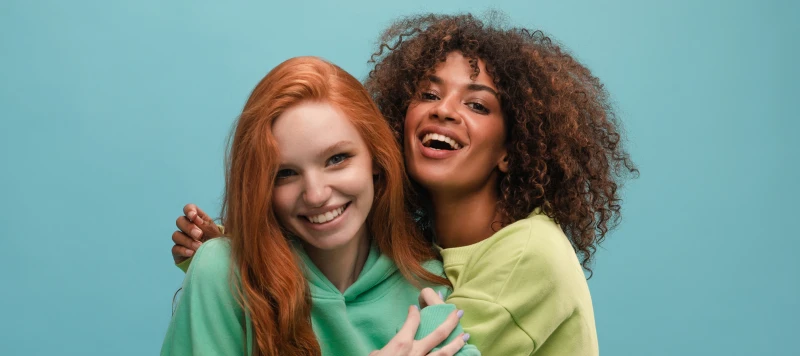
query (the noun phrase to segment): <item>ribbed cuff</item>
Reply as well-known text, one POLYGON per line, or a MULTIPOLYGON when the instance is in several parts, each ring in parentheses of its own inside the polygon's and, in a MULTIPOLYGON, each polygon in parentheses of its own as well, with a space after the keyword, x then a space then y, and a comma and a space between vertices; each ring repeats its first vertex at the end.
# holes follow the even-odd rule
MULTIPOLYGON (((456 310, 456 306, 452 304, 439 304, 437 305, 429 306, 422 309, 420 313, 421 318, 420 323, 415 336, 415 340, 419 340, 427 336, 443 323, 450 314, 451 313, 456 310)), ((460 322, 445 341, 439 344, 434 350, 442 347, 452 341, 463 332, 460 322)))

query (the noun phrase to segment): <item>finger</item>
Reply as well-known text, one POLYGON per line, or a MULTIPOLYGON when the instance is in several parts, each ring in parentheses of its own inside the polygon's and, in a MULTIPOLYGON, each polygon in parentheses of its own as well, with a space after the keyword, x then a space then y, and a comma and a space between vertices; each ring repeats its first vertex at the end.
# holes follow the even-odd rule
MULTIPOLYGON (((218 226, 212 221, 208 222, 203 222, 202 225, 198 225, 198 227, 202 232, 202 236, 201 241, 206 241, 206 240, 222 236, 222 232, 218 226)), ((197 217, 194 221, 201 221, 201 218, 197 217)))
POLYGON ((427 306, 440 304, 444 304, 443 297, 440 293, 438 293, 431 288, 424 288, 420 291, 419 302, 421 307, 423 308, 427 306))
POLYGON ((429 355, 440 356, 452 356, 456 354, 466 343, 469 338, 469 334, 462 334, 457 337, 449 343, 444 346, 440 349, 435 352, 429 354, 429 355))
POLYGON ((390 342, 390 344, 395 344, 395 346, 400 346, 399 349, 402 350, 409 349, 414 339, 420 322, 420 316, 418 306, 410 306, 407 318, 403 325, 394 338, 390 342))
POLYGON ((184 233, 179 231, 175 231, 172 235, 172 239, 175 244, 190 250, 195 251, 200 247, 202 243, 193 239, 184 233))
POLYGON ((184 214, 190 221, 194 219, 197 215, 198 207, 194 204, 188 204, 184 206, 183 210, 184 214))
POLYGON ((203 236, 203 231, 190 221, 184 216, 179 216, 176 221, 176 225, 180 231, 186 234, 196 240, 201 240, 203 236))
POLYGON ((208 215, 201 209, 199 207, 193 206, 195 207, 197 216, 193 219, 191 220, 196 221, 203 221, 199 224, 213 223, 213 219, 208 215))
POLYGON ((457 326, 460 318, 460 314, 457 310, 450 313, 443 323, 435 329, 428 335, 419 341, 419 346, 425 350, 423 351, 429 351, 447 339, 447 338, 457 326))
POLYGON ((184 247, 178 245, 174 245, 172 249, 172 252, 173 258, 176 264, 178 264, 184 261, 193 255, 194 253, 193 251, 184 247))

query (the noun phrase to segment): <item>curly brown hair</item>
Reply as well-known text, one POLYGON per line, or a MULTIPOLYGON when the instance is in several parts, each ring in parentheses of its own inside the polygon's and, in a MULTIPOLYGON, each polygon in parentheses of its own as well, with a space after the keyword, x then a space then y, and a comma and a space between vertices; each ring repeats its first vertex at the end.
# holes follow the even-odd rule
MULTIPOLYGON (((488 73, 499 90, 503 115, 506 124, 509 171, 500 180, 498 210, 503 218, 502 226, 526 217, 538 206, 562 227, 582 260, 582 266, 591 272, 590 265, 598 244, 603 241, 607 232, 619 223, 621 199, 619 189, 624 179, 639 172, 622 145, 622 127, 614 112, 607 92, 599 80, 564 49, 540 31, 532 31, 522 28, 506 28, 496 20, 502 15, 490 13, 486 22, 469 14, 457 15, 420 15, 399 19, 381 34, 379 48, 369 61, 376 64, 365 84, 395 132, 397 141, 403 146, 404 119, 410 102, 420 95, 421 86, 450 52, 459 51, 470 60, 474 79, 479 74, 478 59, 484 62, 488 73)), ((423 212, 421 225, 430 237, 429 214, 425 214, 424 190, 408 205, 423 212)))

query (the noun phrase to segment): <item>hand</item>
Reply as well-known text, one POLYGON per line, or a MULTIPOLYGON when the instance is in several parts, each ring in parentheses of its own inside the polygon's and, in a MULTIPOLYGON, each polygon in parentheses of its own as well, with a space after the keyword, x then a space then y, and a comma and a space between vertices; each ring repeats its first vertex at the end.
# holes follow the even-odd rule
POLYGON ((173 232, 172 239, 175 244, 172 249, 172 253, 175 263, 178 264, 184 261, 193 255, 203 242, 209 239, 219 237, 222 233, 219 228, 209 216, 194 204, 187 204, 183 209, 184 215, 177 218, 176 225, 179 230, 173 232))
POLYGON ((427 336, 420 340, 414 340, 420 321, 420 314, 419 309, 415 306, 409 307, 409 314, 403 326, 396 335, 383 349, 374 351, 368 356, 420 356, 424 355, 447 356, 453 356, 464 346, 468 337, 464 334, 460 335, 452 341, 437 351, 428 353, 448 337, 458 324, 459 318, 456 311, 452 312, 443 323, 427 336))

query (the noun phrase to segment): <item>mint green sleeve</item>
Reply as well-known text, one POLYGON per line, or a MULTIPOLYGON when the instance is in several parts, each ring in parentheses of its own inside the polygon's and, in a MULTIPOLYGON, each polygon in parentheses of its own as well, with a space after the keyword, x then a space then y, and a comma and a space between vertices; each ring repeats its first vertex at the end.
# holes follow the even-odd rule
MULTIPOLYGON (((176 264, 176 266, 180 269, 185 273, 186 273, 191 263, 193 257, 190 257, 180 263, 176 264)), ((218 224, 217 226, 221 233, 224 234, 224 226, 218 224)))
MULTIPOLYGON (((420 323, 415 336, 415 340, 420 340, 432 333, 437 327, 441 325, 452 312, 456 310, 456 305, 446 303, 426 307, 420 310, 420 323)), ((459 323, 446 339, 430 351, 435 351, 451 342, 461 335, 464 331, 460 323, 459 323)), ((481 356, 480 351, 473 345, 466 343, 455 356, 481 356)), ((446 299, 452 291, 444 286, 438 286, 432 288, 441 294, 446 299)), ((397 331, 399 331, 403 324, 397 325, 397 331)))
POLYGON ((182 291, 162 346, 161 355, 243 355, 247 349, 244 330, 246 321, 243 310, 235 299, 231 289, 230 254, 226 242, 213 240, 204 243, 195 255, 184 281, 182 291))
MULTIPOLYGON (((456 310, 456 306, 452 304, 441 304, 430 306, 423 308, 420 312, 420 323, 415 336, 415 340, 419 340, 427 336, 443 323, 450 314, 456 310)), ((431 351, 435 351, 456 339, 464 332, 459 322, 456 327, 446 339, 431 351)), ((480 351, 473 345, 466 343, 456 354, 456 356, 481 356, 480 351)))

